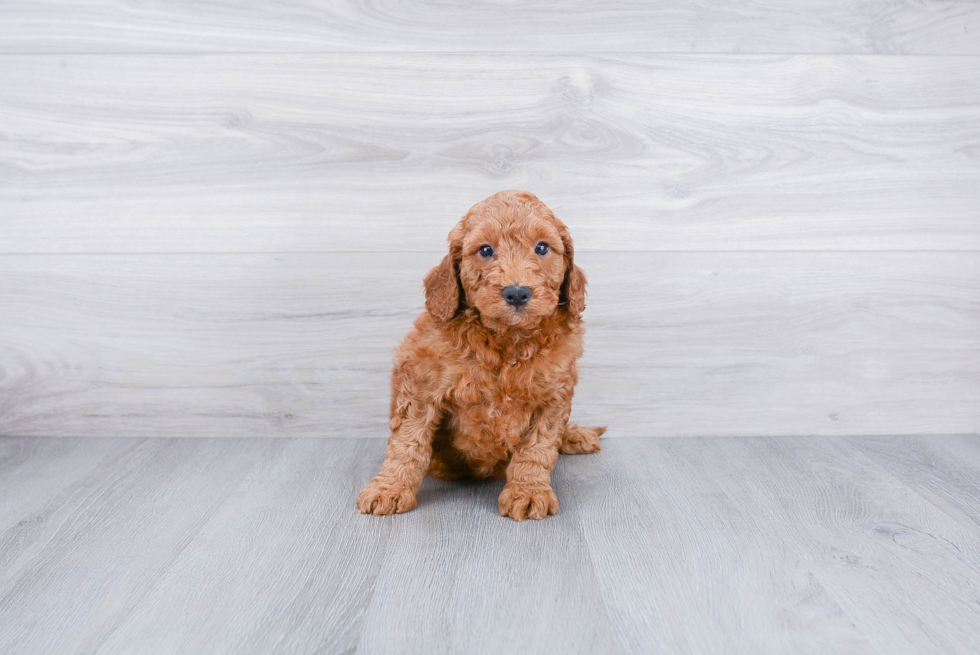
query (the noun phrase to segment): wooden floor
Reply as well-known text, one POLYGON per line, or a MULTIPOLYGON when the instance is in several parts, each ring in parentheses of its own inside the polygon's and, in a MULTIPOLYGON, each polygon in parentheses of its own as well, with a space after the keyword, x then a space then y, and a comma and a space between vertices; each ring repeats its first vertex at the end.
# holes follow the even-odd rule
POLYGON ((380 463, 385 443, 369 439, 2 439, 0 447, 0 653, 801 653, 976 653, 980 647, 980 436, 941 437, 608 439, 601 454, 561 457, 553 481, 562 506, 555 517, 519 524, 496 514, 499 483, 423 483, 417 511, 381 519, 356 513, 354 496, 380 463))

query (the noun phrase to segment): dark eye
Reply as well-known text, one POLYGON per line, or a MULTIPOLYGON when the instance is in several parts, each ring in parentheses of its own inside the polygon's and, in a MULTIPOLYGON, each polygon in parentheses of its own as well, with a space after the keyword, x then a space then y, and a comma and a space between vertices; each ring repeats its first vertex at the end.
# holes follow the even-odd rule
POLYGON ((479 254, 486 258, 490 257, 495 253, 492 247, 488 245, 483 245, 479 250, 479 254))
POLYGON ((535 253, 539 255, 546 255, 549 251, 549 246, 543 242, 539 242, 535 248, 535 253))

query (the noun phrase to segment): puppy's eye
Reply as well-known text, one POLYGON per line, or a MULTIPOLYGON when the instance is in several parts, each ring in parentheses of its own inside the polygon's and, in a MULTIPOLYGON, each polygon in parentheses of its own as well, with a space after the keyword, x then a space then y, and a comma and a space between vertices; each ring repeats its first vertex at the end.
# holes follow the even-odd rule
POLYGON ((549 251, 549 245, 543 242, 539 242, 535 248, 535 253, 539 255, 546 255, 549 251))
POLYGON ((495 253, 492 247, 488 245, 483 245, 479 250, 479 254, 483 257, 488 258, 490 257, 495 253))

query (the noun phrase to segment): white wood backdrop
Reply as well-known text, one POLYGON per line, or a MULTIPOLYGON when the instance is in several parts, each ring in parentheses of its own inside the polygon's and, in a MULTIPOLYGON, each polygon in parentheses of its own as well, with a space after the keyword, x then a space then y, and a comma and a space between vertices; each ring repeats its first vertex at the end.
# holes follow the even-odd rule
POLYGON ((386 436, 387 378, 392 349, 422 306, 420 278, 439 259, 447 231, 472 203, 502 188, 535 191, 571 226, 591 281, 587 349, 574 417, 611 426, 609 436, 947 433, 980 431, 980 4, 974 2, 776 3, 766 8, 696 0, 682 2, 536 3, 311 3, 0 2, 0 436, 386 436))

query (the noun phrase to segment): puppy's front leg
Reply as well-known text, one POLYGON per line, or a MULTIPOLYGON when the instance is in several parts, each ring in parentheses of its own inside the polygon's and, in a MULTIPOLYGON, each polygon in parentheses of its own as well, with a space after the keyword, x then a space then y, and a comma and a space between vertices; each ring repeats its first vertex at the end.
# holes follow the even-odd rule
POLYGON ((362 513, 380 515, 407 512, 415 507, 418 488, 427 471, 431 460, 433 435, 441 414, 437 407, 412 399, 397 404, 391 423, 392 433, 389 439, 384 462, 379 473, 360 493, 356 503, 362 513))
POLYGON ((500 514, 522 522, 526 518, 538 520, 557 512, 558 500, 551 486, 551 473, 558 457, 563 431, 569 412, 565 406, 545 407, 533 423, 525 439, 515 451, 506 470, 507 482, 498 500, 500 514))

